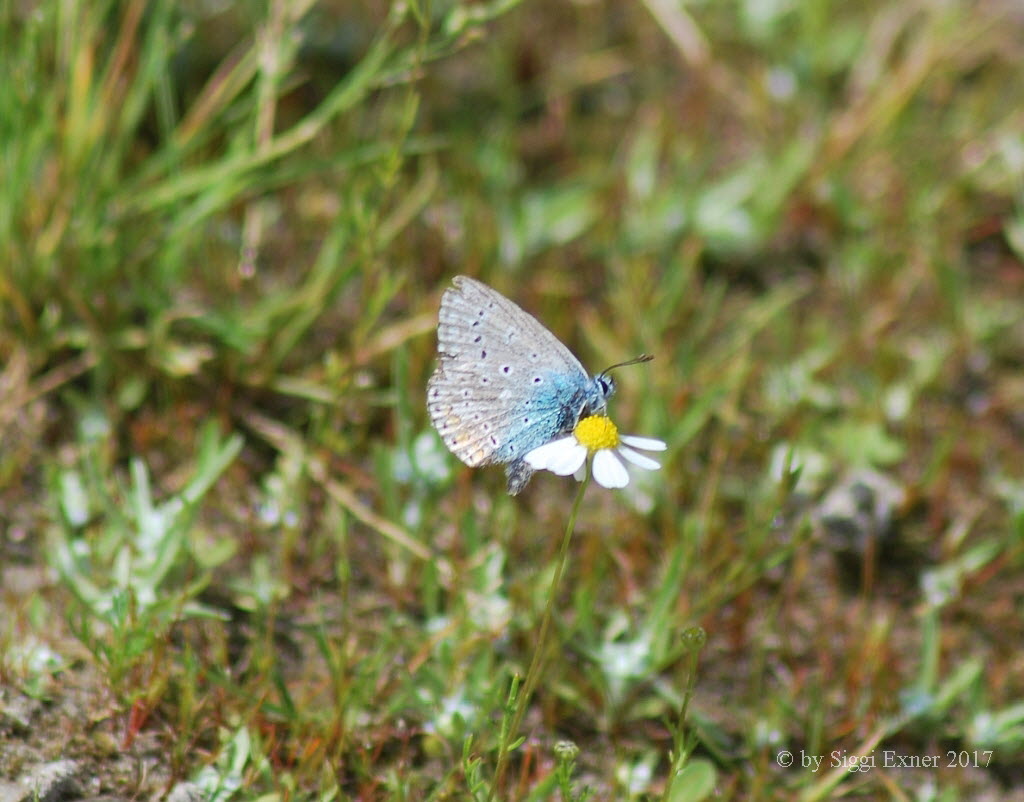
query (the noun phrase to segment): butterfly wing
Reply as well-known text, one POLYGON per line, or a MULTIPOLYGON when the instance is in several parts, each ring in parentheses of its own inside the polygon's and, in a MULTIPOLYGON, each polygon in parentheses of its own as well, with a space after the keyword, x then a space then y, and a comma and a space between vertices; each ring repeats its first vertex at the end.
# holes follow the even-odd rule
MULTIPOLYGON (((531 315, 487 285, 460 275, 442 297, 438 329, 438 367, 428 383, 427 397, 429 417, 448 448, 465 464, 472 466, 504 462, 520 465, 524 454, 573 428, 585 403, 586 391, 591 380, 578 359, 549 331, 531 315)), ((526 478, 514 481, 510 470, 510 490, 524 486, 526 478)))

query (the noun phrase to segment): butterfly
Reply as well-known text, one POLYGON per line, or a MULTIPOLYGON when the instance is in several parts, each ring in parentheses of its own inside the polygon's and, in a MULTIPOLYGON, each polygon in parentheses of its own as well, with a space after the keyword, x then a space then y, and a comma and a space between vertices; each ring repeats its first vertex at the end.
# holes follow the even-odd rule
POLYGON ((591 376, 568 348, 531 315, 492 288, 469 277, 457 276, 441 298, 438 328, 438 365, 427 385, 427 407, 431 421, 449 450, 469 467, 504 463, 509 494, 521 493, 534 471, 523 458, 531 451, 571 432, 583 416, 605 414, 607 401, 615 391, 615 384, 607 371, 591 376))

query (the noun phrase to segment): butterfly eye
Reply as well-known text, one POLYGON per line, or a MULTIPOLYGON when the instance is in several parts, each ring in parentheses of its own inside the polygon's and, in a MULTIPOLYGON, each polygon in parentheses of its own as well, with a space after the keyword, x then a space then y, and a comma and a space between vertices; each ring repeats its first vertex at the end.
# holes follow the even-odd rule
POLYGON ((602 375, 597 377, 597 380, 602 394, 606 399, 614 393, 616 388, 614 380, 610 376, 602 375))

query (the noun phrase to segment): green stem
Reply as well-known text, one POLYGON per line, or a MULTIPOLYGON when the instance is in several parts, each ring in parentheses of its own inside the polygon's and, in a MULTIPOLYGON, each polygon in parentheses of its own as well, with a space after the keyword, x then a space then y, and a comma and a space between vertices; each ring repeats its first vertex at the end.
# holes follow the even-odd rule
POLYGON ((684 631, 683 639, 688 651, 687 674, 683 699, 673 729, 673 749, 670 762, 670 767, 661 800, 670 800, 672 787, 676 777, 685 765, 694 745, 694 740, 687 744, 686 729, 686 722, 689 704, 693 698, 700 652, 706 642, 706 633, 702 628, 696 627, 684 631))
POLYGON ((563 537, 542 620, 535 648, 522 690, 515 701, 516 707, 510 726, 504 731, 499 747, 499 752, 494 781, 487 798, 488 802, 494 799, 497 789, 502 786, 511 752, 511 745, 515 740, 530 700, 542 673, 543 659, 554 608, 555 599, 567 561, 568 553, 578 514, 584 494, 590 480, 590 470, 588 466, 586 474, 579 487, 563 537))

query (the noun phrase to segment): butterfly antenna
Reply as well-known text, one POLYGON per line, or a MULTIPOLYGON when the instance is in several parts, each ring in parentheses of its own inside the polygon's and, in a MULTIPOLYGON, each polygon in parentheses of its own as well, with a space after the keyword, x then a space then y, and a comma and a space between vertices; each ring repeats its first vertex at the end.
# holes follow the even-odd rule
POLYGON ((648 362, 654 359, 654 356, 649 354, 641 354, 636 357, 626 361, 615 364, 603 370, 600 375, 606 375, 611 371, 618 368, 635 364, 648 362))

